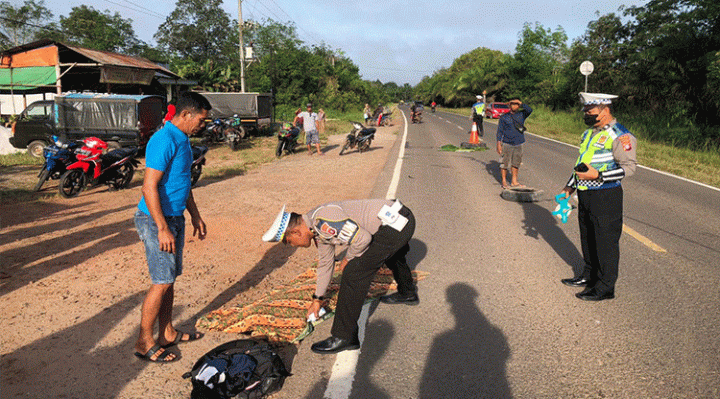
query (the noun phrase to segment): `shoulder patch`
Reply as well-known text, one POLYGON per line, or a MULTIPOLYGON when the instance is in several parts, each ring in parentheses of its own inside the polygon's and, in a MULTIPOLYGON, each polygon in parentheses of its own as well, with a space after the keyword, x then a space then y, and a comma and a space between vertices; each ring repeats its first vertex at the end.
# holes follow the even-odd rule
POLYGON ((628 151, 632 150, 632 142, 630 138, 630 135, 626 134, 619 136, 618 139, 622 145, 624 150, 628 151))
POLYGON ((349 244, 355 236, 358 230, 358 225, 350 219, 347 219, 339 221, 333 221, 322 219, 317 219, 314 227, 316 231, 321 238, 334 244, 349 244))

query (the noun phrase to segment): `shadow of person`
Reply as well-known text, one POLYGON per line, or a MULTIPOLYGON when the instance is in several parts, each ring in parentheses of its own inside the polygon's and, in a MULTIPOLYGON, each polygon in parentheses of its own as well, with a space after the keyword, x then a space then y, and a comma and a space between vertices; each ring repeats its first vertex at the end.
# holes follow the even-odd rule
POLYGON ((437 336, 434 340, 427 359, 420 387, 420 398, 511 398, 511 390, 506 377, 506 362, 510 356, 510 349, 502 331, 488 322, 475 303, 478 294, 475 289, 465 283, 456 283, 447 288, 446 293, 455 321, 455 327, 437 336))
POLYGON ((149 364, 138 360, 130 361, 129 349, 133 347, 137 331, 125 338, 118 341, 109 338, 110 343, 103 345, 103 341, 142 301, 144 293, 140 292, 123 299, 84 321, 42 338, 2 356, 2 374, 3 397, 94 398, 113 398, 149 364))
POLYGON ((426 244, 422 241, 416 238, 412 238, 409 243, 410 247, 410 250, 406 256, 406 259, 411 270, 415 270, 422 260, 427 256, 428 248, 426 244))
POLYGON ((500 184, 502 183, 501 168, 501 163, 495 160, 492 160, 488 162, 483 162, 485 166, 487 173, 495 178, 496 181, 500 184))
POLYGON ((581 274, 584 261, 576 246, 567 236, 564 231, 560 228, 558 219, 547 209, 535 203, 529 202, 521 203, 524 212, 523 227, 525 230, 525 235, 538 240, 541 236, 563 260, 567 264, 571 267, 576 276, 581 274))
POLYGON ((255 265, 243 276, 235 283, 216 296, 213 300, 195 314, 193 320, 221 307, 246 290, 256 285, 274 270, 284 265, 292 254, 296 251, 295 247, 288 245, 278 244, 271 247, 255 265))
POLYGON ((390 395, 373 383, 372 372, 375 366, 387 350, 394 334, 394 329, 391 323, 385 320, 380 319, 369 323, 366 327, 366 331, 379 332, 370 335, 366 334, 363 343, 358 363, 356 367, 356 373, 350 398, 360 398, 389 399, 390 395))

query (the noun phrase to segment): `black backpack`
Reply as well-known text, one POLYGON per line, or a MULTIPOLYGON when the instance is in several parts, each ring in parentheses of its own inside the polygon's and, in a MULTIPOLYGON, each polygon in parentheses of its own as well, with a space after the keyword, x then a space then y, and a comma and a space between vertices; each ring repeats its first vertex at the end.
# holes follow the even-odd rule
POLYGON ((192 386, 191 399, 226 399, 230 398, 253 399, 260 399, 281 389, 286 377, 291 375, 287 370, 282 360, 267 342, 244 339, 227 342, 213 349, 204 355, 196 362, 191 371, 184 374, 182 378, 191 378, 192 386), (206 365, 218 365, 227 364, 224 381, 220 382, 220 373, 216 374, 206 381, 196 379, 206 365))

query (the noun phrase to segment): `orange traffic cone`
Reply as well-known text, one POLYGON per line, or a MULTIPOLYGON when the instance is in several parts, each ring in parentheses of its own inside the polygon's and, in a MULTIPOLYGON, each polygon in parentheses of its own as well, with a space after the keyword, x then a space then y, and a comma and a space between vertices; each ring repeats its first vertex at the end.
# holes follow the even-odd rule
POLYGON ((479 139, 478 130, 476 122, 473 122, 472 128, 470 133, 471 135, 469 140, 469 144, 479 144, 479 139))

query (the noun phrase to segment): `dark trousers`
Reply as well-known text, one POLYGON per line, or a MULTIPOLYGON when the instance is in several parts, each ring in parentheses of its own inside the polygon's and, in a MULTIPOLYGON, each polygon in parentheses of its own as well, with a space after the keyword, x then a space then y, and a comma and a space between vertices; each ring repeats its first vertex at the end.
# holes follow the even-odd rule
POLYGON ((409 251, 409 242, 415 230, 415 217, 407 207, 402 207, 399 213, 407 218, 408 222, 401 232, 389 226, 381 226, 373 236, 371 244, 362 256, 353 259, 348 262, 342 274, 334 320, 331 332, 334 337, 350 340, 355 339, 358 333, 358 320, 371 283, 376 273, 384 262, 392 272, 394 278, 398 285, 398 291, 402 294, 414 293, 416 289, 412 279, 412 275, 406 260, 406 255, 409 251))
POLYGON ((622 232, 623 194, 622 187, 607 189, 578 191, 578 197, 579 201, 578 214, 583 256, 585 265, 582 276, 591 279, 587 287, 594 287, 601 293, 614 291, 616 281, 618 277, 619 251, 619 240, 622 232))
POLYGON ((483 117, 479 115, 477 115, 473 117, 473 123, 474 121, 477 125, 478 131, 479 136, 484 136, 483 119, 483 117))

